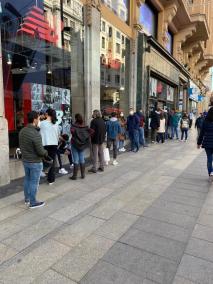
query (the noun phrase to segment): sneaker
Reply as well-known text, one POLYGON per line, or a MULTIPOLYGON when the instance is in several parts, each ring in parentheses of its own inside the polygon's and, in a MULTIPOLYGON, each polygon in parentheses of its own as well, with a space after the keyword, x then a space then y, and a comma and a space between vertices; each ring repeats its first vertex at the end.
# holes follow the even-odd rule
POLYGON ((30 205, 30 201, 29 200, 25 200, 25 205, 29 206, 30 205))
POLYGON ((104 168, 99 167, 98 170, 98 171, 103 172, 104 172, 104 168))
POLYGON ((52 185, 56 182, 52 182, 50 183, 49 181, 48 185, 49 184, 50 187, 52 185))
POLYGON ((118 162, 115 160, 114 159, 112 164, 115 166, 118 165, 118 162))
POLYGON ((64 168, 60 168, 62 169, 59 169, 59 174, 68 174, 68 170, 67 172, 64 168))
POLYGON ((42 171, 40 177, 46 177, 46 175, 44 171, 42 171))
POLYGON ((71 170, 74 166, 74 164, 71 164, 70 167, 71 170))
POLYGON ((94 169, 92 168, 87 171, 90 173, 96 173, 98 172, 94 169))
POLYGON ((121 150, 121 152, 125 152, 127 150, 123 147, 121 150))
POLYGON ((45 202, 37 202, 34 204, 30 204, 29 207, 31 209, 42 207, 45 205, 45 202))

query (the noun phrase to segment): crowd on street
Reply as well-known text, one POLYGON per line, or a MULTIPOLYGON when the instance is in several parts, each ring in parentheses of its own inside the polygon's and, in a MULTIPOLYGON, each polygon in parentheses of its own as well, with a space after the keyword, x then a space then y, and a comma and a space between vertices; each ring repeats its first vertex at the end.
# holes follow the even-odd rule
MULTIPOLYGON (((25 172, 24 185, 24 189, 25 203, 31 208, 43 207, 44 203, 36 200, 36 193, 39 185, 40 177, 46 177, 49 185, 51 185, 55 182, 56 168, 56 160, 58 160, 59 170, 59 174, 68 174, 68 171, 63 167, 63 163, 61 157, 63 155, 68 157, 70 167, 72 174, 69 178, 72 180, 77 180, 79 169, 81 178, 85 179, 85 157, 86 149, 90 149, 91 163, 91 167, 88 172, 94 174, 98 172, 104 172, 104 167, 110 163, 114 166, 118 165, 117 157, 119 152, 130 151, 136 153, 142 148, 148 147, 145 138, 145 130, 150 129, 152 143, 164 143, 169 139, 174 139, 187 142, 189 131, 192 127, 194 114, 181 113, 175 110, 155 109, 150 113, 150 117, 145 122, 145 116, 142 110, 135 112, 133 108, 129 108, 129 115, 125 118, 123 112, 118 113, 114 112, 106 119, 98 109, 93 111, 92 119, 90 125, 86 125, 81 114, 76 114, 72 123, 65 128, 57 123, 57 115, 54 109, 48 108, 45 113, 39 113, 32 111, 28 113, 28 125, 20 131, 19 140, 23 164, 25 172)), ((202 129, 206 114, 200 114, 195 123, 198 133, 198 141, 204 135, 202 129)), ((209 165, 209 172, 211 170, 209 165)))

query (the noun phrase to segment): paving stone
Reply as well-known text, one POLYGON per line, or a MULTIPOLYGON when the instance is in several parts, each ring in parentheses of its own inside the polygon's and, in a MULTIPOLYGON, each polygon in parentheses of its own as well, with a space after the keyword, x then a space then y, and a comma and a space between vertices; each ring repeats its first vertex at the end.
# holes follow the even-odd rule
POLYGON ((24 211, 24 209, 10 205, 11 206, 9 206, 2 208, 1 207, 0 214, 0 222, 12 216, 14 216, 19 213, 23 211, 24 211))
POLYGON ((173 282, 173 284, 196 284, 196 283, 182 277, 176 276, 173 282))
POLYGON ((77 284, 77 283, 56 272, 50 269, 51 270, 48 270, 43 274, 39 276, 36 280, 31 283, 36 284, 77 284))
POLYGON ((141 199, 141 198, 139 195, 137 198, 133 200, 128 203, 127 204, 123 209, 122 207, 122 211, 126 212, 130 214, 138 215, 142 215, 147 208, 151 206, 151 205, 155 199, 156 198, 148 199, 150 200, 145 199, 141 199))
POLYGON ((12 221, 11 220, 7 220, 1 223, 0 224, 0 241, 2 241, 4 239, 9 237, 9 236, 14 234, 22 230, 23 228, 23 226, 16 224, 12 221))
POLYGON ((192 236, 196 238, 205 240, 211 242, 213 242, 213 228, 211 227, 204 226, 197 224, 194 229, 192 236))
POLYGON ((176 241, 149 233, 145 232, 135 229, 131 229, 119 240, 124 243, 125 243, 152 253, 158 254, 160 256, 166 257, 174 261, 180 261, 182 255, 184 251, 184 247, 185 247, 184 243, 176 241))
POLYGON ((72 250, 58 262, 53 266, 54 270, 77 282, 81 280, 84 276, 103 256, 112 246, 114 243, 113 241, 96 235, 92 235, 89 237, 72 250))
POLYGON ((69 225, 55 234, 53 238, 58 241, 72 247, 74 247, 80 243, 83 239, 85 239, 95 231, 98 227, 104 223, 104 220, 99 219, 91 216, 85 216, 83 218, 71 225, 69 225))
POLYGON ((205 226, 213 227, 213 215, 205 214, 203 214, 201 213, 197 221, 197 223, 205 226))
POLYGON ((109 195, 114 191, 112 188, 99 188, 99 189, 93 192, 87 194, 82 197, 81 200, 84 200, 92 204, 94 204, 98 202, 109 195))
POLYGON ((97 229, 96 234, 112 240, 118 240, 129 228, 139 217, 135 215, 133 215, 123 212, 118 212, 110 219, 97 229))
POLYGON ((159 199, 153 203, 153 206, 156 207, 160 208, 176 213, 180 213, 184 215, 187 215, 192 217, 196 217, 198 216, 200 212, 200 208, 198 207, 182 204, 170 201, 168 201, 163 199, 159 199))
POLYGON ((187 197, 191 197, 201 200, 205 200, 206 198, 206 193, 199 192, 195 191, 186 190, 178 188, 174 188, 172 185, 169 189, 168 194, 172 195, 174 194, 175 196, 175 194, 187 197))
POLYGON ((193 256, 201 258, 206 260, 209 261, 213 262, 213 243, 203 240, 192 238, 191 238, 187 246, 185 253, 188 254, 193 255, 193 256))
MULTIPOLYGON (((5 261, 11 258, 18 253, 18 252, 5 245, 0 243, 0 265, 5 261)), ((0 282, 1 284, 1 279, 0 282)))
POLYGON ((116 266, 124 269, 128 271, 141 277, 140 279, 147 278, 158 283, 164 284, 171 283, 172 280, 176 272, 178 264, 165 258, 130 246, 120 243, 116 243, 105 255, 102 259, 116 266))
POLYGON ((178 269, 177 276, 179 276, 190 280, 193 282, 203 284, 209 284, 213 283, 213 263, 193 256, 188 255, 184 255, 181 261, 180 265, 178 269))
POLYGON ((104 202, 99 206, 93 210, 90 214, 92 216, 96 216, 94 217, 101 218, 107 220, 109 219, 125 205, 125 204, 123 201, 117 200, 113 198, 110 198, 110 199, 105 202, 104 202))
POLYGON ((193 228, 196 221, 195 217, 174 213, 166 210, 157 208, 152 206, 146 210, 145 211, 143 215, 143 216, 147 217, 161 221, 166 222, 179 226, 183 227, 188 229, 193 228))
POLYGON ((46 218, 27 228, 2 241, 5 244, 17 250, 18 251, 20 251, 31 245, 34 242, 38 240, 46 235, 51 232, 59 226, 62 224, 54 219, 46 218))
POLYGON ((132 226, 136 228, 136 229, 155 234, 164 237, 168 238, 182 242, 187 242, 191 234, 191 230, 187 230, 181 227, 171 224, 151 219, 152 218, 141 217, 141 218, 137 220, 135 224, 132 226))
POLYGON ((100 261, 86 276, 85 278, 80 281, 80 284, 142 284, 146 283, 139 277, 127 271, 120 268, 116 267, 109 263, 102 261, 100 261))
POLYGON ((175 181, 172 185, 173 187, 177 189, 181 189, 190 190, 196 192, 207 193, 209 191, 208 187, 201 186, 197 185, 184 183, 180 181, 175 181))
POLYGON ((9 263, 5 267, 1 267, 0 272, 0 278, 3 284, 19 284, 21 283, 24 284, 30 283, 34 280, 41 274, 43 273, 50 267, 58 260, 64 256, 70 249, 70 248, 57 242, 53 240, 48 240, 43 243, 37 248, 33 250, 26 255, 19 255, 19 258, 14 262, 9 263))
MULTIPOLYGON (((213 215, 213 205, 204 204, 204 207, 202 211, 200 212, 208 215, 212 215, 213 215)), ((212 217, 213 217, 213 216, 210 216, 212 217)), ((208 197, 207 198, 208 200, 208 197)))
POLYGON ((196 198, 192 196, 184 196, 177 193, 172 192, 168 191, 166 193, 162 194, 159 200, 166 200, 186 205, 195 206, 200 208, 203 204, 204 200, 199 198, 196 198))

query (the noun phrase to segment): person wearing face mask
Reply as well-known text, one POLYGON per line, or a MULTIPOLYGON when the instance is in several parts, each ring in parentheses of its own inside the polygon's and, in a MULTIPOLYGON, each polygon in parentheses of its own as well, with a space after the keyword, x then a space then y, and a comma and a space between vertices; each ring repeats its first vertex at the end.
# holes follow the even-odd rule
POLYGON ((42 162, 42 158, 48 157, 48 152, 43 148, 42 143, 42 139, 39 131, 37 130, 39 122, 39 116, 37 112, 32 111, 27 114, 28 121, 28 125, 21 130, 19 134, 19 140, 23 163, 25 172, 24 184, 24 188, 25 204, 29 205, 29 208, 36 208, 44 206, 45 204, 44 202, 40 202, 36 200, 36 195, 39 184, 40 176, 43 167, 42 162))
POLYGON ((145 118, 143 114, 142 110, 140 110, 136 112, 137 116, 138 116, 140 121, 139 134, 139 140, 140 146, 145 147, 146 147, 145 140, 144 128, 145 124, 145 118))
POLYGON ((136 152, 138 152, 139 148, 139 132, 140 122, 139 117, 135 114, 133 109, 131 108, 130 107, 129 116, 127 118, 127 129, 129 136, 129 138, 131 142, 131 151, 136 152))
POLYGON ((118 119, 119 122, 121 127, 121 133, 119 134, 118 147, 119 152, 124 152, 127 150, 124 147, 124 142, 126 138, 126 120, 124 116, 124 114, 125 113, 121 112, 118 119))

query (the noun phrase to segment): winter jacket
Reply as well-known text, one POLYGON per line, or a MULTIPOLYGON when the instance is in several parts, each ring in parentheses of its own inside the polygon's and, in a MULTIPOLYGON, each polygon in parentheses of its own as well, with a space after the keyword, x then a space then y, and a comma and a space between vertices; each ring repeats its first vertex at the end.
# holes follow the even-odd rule
POLYGON ((171 116, 171 126, 175 127, 179 127, 178 126, 180 120, 180 117, 176 112, 175 114, 171 116))
POLYGON ((201 129, 204 121, 204 117, 199 117, 196 119, 195 126, 196 128, 201 129))
POLYGON ((117 118, 111 118, 110 120, 106 122, 106 128, 107 134, 107 138, 112 139, 116 139, 119 134, 121 133, 121 127, 119 122, 117 118))
POLYGON ((185 117, 181 119, 180 123, 181 129, 188 129, 190 124, 190 120, 186 117, 185 117))
POLYGON ((40 163, 42 160, 42 158, 48 155, 47 151, 43 148, 41 135, 40 134, 38 130, 31 124, 29 124, 20 131, 19 135, 19 139, 20 147, 22 155, 22 159, 24 162, 35 163, 40 163))
POLYGON ((92 144, 96 144, 101 145, 105 140, 106 132, 106 128, 104 120, 101 118, 94 118, 91 122, 90 128, 94 130, 94 134, 92 136, 91 140, 92 144))
POLYGON ((151 118, 150 127, 153 129, 158 129, 160 126, 160 116, 158 112, 157 111, 153 111, 151 114, 151 118))
POLYGON ((132 132, 135 130, 139 130, 140 125, 140 121, 138 116, 135 114, 133 115, 129 115, 127 118, 127 131, 132 132))
POLYGON ((200 145, 202 145, 203 148, 209 148, 213 149, 213 122, 211 122, 207 120, 205 120, 201 129, 201 131, 198 140, 197 144, 200 145))

